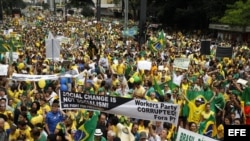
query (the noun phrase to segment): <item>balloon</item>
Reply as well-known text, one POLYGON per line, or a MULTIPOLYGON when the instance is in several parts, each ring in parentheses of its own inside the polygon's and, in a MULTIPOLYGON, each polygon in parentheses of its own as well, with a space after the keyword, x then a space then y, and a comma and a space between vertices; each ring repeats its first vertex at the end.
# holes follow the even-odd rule
POLYGON ((46 85, 46 84, 45 80, 42 79, 38 81, 38 85, 42 90, 46 85))
POLYGON ((63 76, 60 80, 60 84, 67 84, 67 78, 63 78, 63 76))
POLYGON ((26 84, 31 84, 31 82, 30 81, 26 81, 25 80, 26 84))
POLYGON ((134 83, 134 78, 130 78, 129 81, 130 83, 134 83))
POLYGON ((134 78, 134 82, 137 82, 135 83, 140 82, 140 78, 137 76, 132 77, 134 78))
POLYGON ((38 47, 40 47, 40 43, 38 42, 37 42, 34 44, 38 47))
POLYGON ((21 70, 25 67, 24 63, 19 63, 17 67, 20 71, 21 70))
POLYGON ((60 90, 63 91, 67 91, 68 89, 66 84, 61 84, 60 90))

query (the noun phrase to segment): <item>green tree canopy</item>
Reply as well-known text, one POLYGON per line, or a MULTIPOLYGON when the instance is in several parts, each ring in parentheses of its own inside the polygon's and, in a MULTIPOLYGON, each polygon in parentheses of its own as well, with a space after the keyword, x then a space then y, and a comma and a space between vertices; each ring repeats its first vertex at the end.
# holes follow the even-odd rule
POLYGON ((250 0, 243 1, 241 0, 236 2, 232 5, 228 5, 228 10, 225 11, 225 15, 220 19, 220 22, 225 24, 241 26, 245 26, 250 25, 250 0))

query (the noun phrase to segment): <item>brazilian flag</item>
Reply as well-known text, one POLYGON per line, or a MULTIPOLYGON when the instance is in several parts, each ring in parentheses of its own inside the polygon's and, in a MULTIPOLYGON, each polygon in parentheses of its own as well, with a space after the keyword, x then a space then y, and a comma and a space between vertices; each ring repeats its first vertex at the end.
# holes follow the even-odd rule
POLYGON ((11 51, 15 52, 17 49, 17 45, 15 40, 14 39, 9 41, 10 42, 6 42, 2 39, 0 39, 0 53, 10 52, 11 51))
POLYGON ((94 133, 97 125, 98 117, 100 112, 98 111, 94 111, 94 112, 91 118, 87 119, 78 129, 75 134, 74 139, 76 141, 93 141, 94 139, 94 133))
POLYGON ((163 96, 164 95, 160 86, 157 82, 155 78, 154 79, 154 86, 153 86, 155 90, 159 96, 163 96))
POLYGON ((250 106, 250 87, 247 87, 247 89, 246 87, 241 95, 241 100, 245 102, 243 103, 247 106, 250 106))
POLYGON ((11 49, 12 48, 8 45, 10 44, 8 44, 2 40, 0 40, 0 53, 2 53, 9 52, 11 49))
POLYGON ((216 122, 215 117, 214 115, 209 115, 211 116, 207 119, 201 122, 198 130, 199 134, 201 134, 205 136, 212 137, 210 138, 215 138, 217 134, 216 122))
POLYGON ((157 37, 157 41, 159 42, 159 48, 161 49, 165 48, 166 44, 166 41, 163 30, 159 33, 158 39, 157 37))
POLYGON ((213 92, 209 90, 207 91, 198 91, 188 90, 187 93, 187 98, 191 101, 193 101, 197 98, 202 98, 206 101, 204 102, 208 102, 213 96, 213 92))
POLYGON ((149 40, 148 42, 148 46, 151 51, 153 52, 157 52, 158 51, 155 47, 155 42, 153 40, 149 40))
POLYGON ((16 51, 19 49, 17 48, 22 48, 23 47, 23 43, 15 38, 11 39, 11 40, 9 44, 11 48, 12 46, 12 51, 16 51))

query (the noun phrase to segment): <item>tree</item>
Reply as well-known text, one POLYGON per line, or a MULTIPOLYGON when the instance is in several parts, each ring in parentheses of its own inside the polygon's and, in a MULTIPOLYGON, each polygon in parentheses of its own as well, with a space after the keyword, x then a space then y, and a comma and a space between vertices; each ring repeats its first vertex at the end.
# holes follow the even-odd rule
POLYGON ((81 8, 82 8, 81 14, 87 17, 90 16, 94 16, 94 12, 92 8, 94 7, 94 4, 92 0, 71 0, 67 5, 68 8, 72 7, 81 8))
POLYGON ((71 7, 76 7, 89 6, 94 6, 94 2, 91 0, 70 0, 69 5, 73 6, 71 7))
POLYGON ((245 26, 250 25, 250 0, 246 0, 248 1, 238 1, 236 2, 232 5, 228 5, 228 10, 225 11, 225 15, 220 19, 220 22, 226 24, 240 26, 245 26))
POLYGON ((24 0, 2 0, 2 6, 3 10, 7 15, 11 15, 12 13, 12 9, 15 8, 25 8, 26 6, 26 4, 22 1, 24 0))
POLYGON ((188 29, 195 28, 207 28, 209 23, 214 22, 218 22, 220 18, 224 15, 224 12, 227 8, 226 4, 233 4, 236 0, 205 0, 155 0, 155 7, 157 7, 156 14, 159 18, 161 22, 166 24, 170 26, 174 26, 180 28, 190 28, 188 29))

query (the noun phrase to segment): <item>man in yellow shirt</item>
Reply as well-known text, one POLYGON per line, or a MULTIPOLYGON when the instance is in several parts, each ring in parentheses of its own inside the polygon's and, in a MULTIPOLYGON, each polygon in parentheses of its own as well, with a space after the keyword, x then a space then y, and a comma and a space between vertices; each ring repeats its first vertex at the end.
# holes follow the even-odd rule
POLYGON ((14 135, 15 135, 17 140, 20 140, 18 139, 28 141, 33 141, 33 138, 31 136, 31 129, 27 124, 25 121, 19 121, 18 123, 18 127, 20 127, 16 130, 14 135))
POLYGON ((189 111, 188 119, 187 119, 190 124, 190 122, 194 122, 198 125, 201 120, 201 114, 203 110, 204 112, 206 103, 210 103, 214 98, 215 96, 215 92, 214 95, 209 101, 210 102, 205 102, 204 98, 202 97, 197 97, 194 102, 190 101, 184 94, 182 94, 188 103, 189 111))
POLYGON ((5 130, 4 131, 5 120, 2 118, 0 118, 0 136, 1 134, 0 139, 2 141, 8 141, 8 136, 5 130))
POLYGON ((123 62, 124 61, 120 58, 118 61, 117 70, 117 75, 122 76, 125 74, 126 66, 123 62))
POLYGON ((137 83, 133 93, 133 98, 144 99, 145 98, 146 90, 145 89, 141 84, 137 83))

